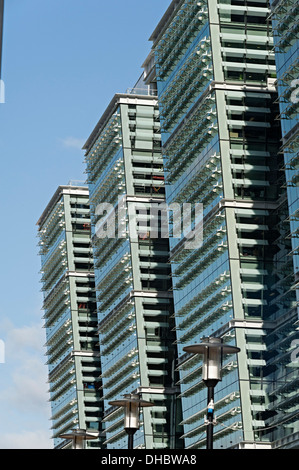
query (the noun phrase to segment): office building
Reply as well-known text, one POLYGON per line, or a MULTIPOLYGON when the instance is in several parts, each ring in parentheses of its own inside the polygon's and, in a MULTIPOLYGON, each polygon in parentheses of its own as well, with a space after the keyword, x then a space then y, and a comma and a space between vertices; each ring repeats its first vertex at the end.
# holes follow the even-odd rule
MULTIPOLYGON (((299 9, 298 2, 282 0, 271 2, 274 41, 277 70, 277 83, 279 99, 280 113, 279 119, 281 123, 282 137, 280 152, 284 153, 284 164, 281 170, 285 172, 288 198, 290 229, 286 236, 291 240, 291 250, 287 256, 293 263, 294 272, 290 274, 289 284, 296 293, 298 303, 299 297, 298 284, 299 274, 298 232, 299 228, 299 199, 298 186, 299 176, 298 172, 299 138, 298 108, 299 98, 299 82, 298 78, 299 66, 299 41, 298 37, 299 9)), ((294 397, 294 391, 298 386, 298 355, 299 338, 298 307, 297 313, 294 317, 295 322, 291 329, 292 339, 291 348, 292 356, 287 356, 287 361, 283 364, 289 372, 285 374, 281 373, 286 383, 282 383, 278 389, 275 397, 281 421, 293 411, 293 423, 289 419, 286 424, 286 431, 282 433, 281 443, 291 447, 298 446, 299 432, 299 426, 297 416, 298 406, 294 397), (293 332, 297 329, 297 335, 293 332)))
POLYGON ((151 37, 156 67, 167 204, 203 203, 203 244, 197 249, 187 249, 184 240, 170 239, 170 255, 178 354, 177 368, 181 392, 184 433, 182 437, 186 449, 201 449, 205 447, 206 428, 205 423, 207 391, 202 380, 202 364, 200 356, 190 356, 182 349, 209 336, 221 337, 223 342, 241 348, 238 355, 224 357, 222 381, 216 386, 215 405, 217 420, 214 431, 214 448, 285 448, 296 445, 294 439, 298 425, 298 374, 293 361, 292 351, 297 332, 294 323, 297 317, 291 251, 290 226, 283 156, 281 152, 281 133, 277 100, 275 59, 268 1, 231 0, 224 2, 217 0, 173 0, 151 37))
POLYGON ((154 406, 141 410, 141 426, 134 439, 134 447, 150 449, 176 448, 183 444, 178 438, 180 414, 175 366, 176 354, 173 313, 169 258, 169 243, 167 238, 151 238, 151 227, 158 230, 158 215, 155 224, 151 225, 151 208, 165 201, 165 193, 158 103, 153 85, 144 86, 143 75, 134 88, 123 94, 115 94, 84 146, 86 153, 86 170, 89 184, 95 270, 95 280, 98 310, 104 416, 107 449, 127 449, 127 437, 124 428, 124 413, 121 407, 111 406, 110 402, 120 398, 129 393, 138 393, 143 400, 152 402, 154 406))
MULTIPOLYGON (((71 440, 59 438, 77 429, 97 431, 101 432, 101 392, 99 346, 98 342, 93 260, 91 242, 89 196, 88 188, 78 183, 63 186, 59 186, 40 218, 38 222, 38 231, 42 269, 41 278, 43 295, 44 325, 46 329, 46 350, 48 370, 49 393, 51 406, 52 434, 55 449, 71 447, 71 440)), ((101 439, 86 442, 86 447, 101 447, 101 439)))
POLYGON ((272 15, 277 69, 277 79, 280 109, 280 118, 282 130, 282 145, 281 150, 284 154, 285 158, 285 164, 283 169, 286 173, 286 180, 289 204, 291 231, 290 235, 292 242, 292 254, 294 262, 295 282, 298 281, 298 272, 299 268, 298 257, 298 240, 297 236, 298 228, 298 211, 299 207, 298 184, 298 168, 299 134, 298 114, 299 92, 299 82, 298 78, 299 64, 299 45, 298 32, 299 6, 297 2, 282 0, 271 2, 272 15))

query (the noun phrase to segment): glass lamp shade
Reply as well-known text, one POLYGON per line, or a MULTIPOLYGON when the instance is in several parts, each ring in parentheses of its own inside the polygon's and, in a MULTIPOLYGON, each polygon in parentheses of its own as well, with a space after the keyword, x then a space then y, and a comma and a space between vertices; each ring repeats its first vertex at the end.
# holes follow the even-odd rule
POLYGON ((90 431, 83 429, 75 429, 70 432, 66 434, 62 434, 58 436, 62 439, 68 439, 72 440, 72 448, 75 449, 83 449, 84 447, 84 442, 90 440, 98 439, 99 435, 99 432, 90 431))
POLYGON ((128 402, 125 408, 125 413, 124 428, 127 429, 139 429, 140 424, 139 415, 139 402, 137 401, 138 402, 130 401, 132 402, 128 402))
POLYGON ((150 407, 154 404, 141 399, 140 400, 139 395, 131 393, 123 396, 125 397, 122 399, 109 402, 110 405, 124 407, 125 412, 124 425, 124 429, 129 430, 135 430, 139 429, 140 423, 139 419, 140 413, 140 407, 150 407))
POLYGON ((206 346, 204 351, 203 366, 203 370, 202 377, 204 381, 213 380, 219 382, 221 379, 222 353, 221 348, 213 347, 213 348, 206 346))
POLYGON ((199 354, 203 355, 203 371, 202 376, 204 381, 209 385, 214 385, 221 380, 222 359, 224 354, 232 354, 236 353, 240 351, 240 349, 236 347, 223 344, 221 338, 216 338, 210 337, 205 339, 202 343, 190 346, 185 347, 182 349, 186 352, 194 354, 199 354))

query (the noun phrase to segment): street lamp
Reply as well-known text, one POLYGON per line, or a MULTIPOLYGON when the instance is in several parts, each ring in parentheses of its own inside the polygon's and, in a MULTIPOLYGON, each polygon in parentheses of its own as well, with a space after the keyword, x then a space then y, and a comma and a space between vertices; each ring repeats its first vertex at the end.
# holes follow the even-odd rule
POLYGON ((74 429, 69 433, 60 435, 59 437, 63 439, 71 439, 72 441, 72 449, 84 449, 84 441, 97 439, 99 435, 99 432, 85 431, 87 430, 81 429, 74 429))
POLYGON ((113 401, 109 402, 110 405, 124 407, 125 413, 124 428, 128 435, 128 449, 133 449, 133 439, 134 435, 139 428, 140 427, 140 423, 139 419, 140 415, 140 407, 149 407, 153 406, 153 403, 140 399, 138 394, 130 393, 132 394, 126 394, 123 399, 113 401))
POLYGON ((182 349, 186 352, 193 354, 199 354, 203 355, 203 370, 202 377, 208 389, 207 426, 207 449, 213 449, 213 437, 214 415, 214 389, 218 382, 222 380, 221 374, 223 355, 228 354, 233 354, 241 351, 239 348, 233 346, 225 345, 220 338, 209 337, 204 339, 202 343, 185 347, 182 349))

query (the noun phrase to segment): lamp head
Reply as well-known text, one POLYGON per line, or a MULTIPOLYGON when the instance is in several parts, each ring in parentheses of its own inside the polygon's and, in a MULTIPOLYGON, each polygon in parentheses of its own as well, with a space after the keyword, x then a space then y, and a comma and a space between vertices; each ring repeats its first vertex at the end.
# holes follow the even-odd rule
POLYGON ((223 355, 226 354, 231 354, 239 352, 241 350, 239 348, 223 344, 222 339, 220 338, 209 337, 204 339, 202 343, 190 346, 183 348, 184 351, 194 354, 199 354, 203 355, 203 379, 207 386, 215 386, 221 379, 221 374, 223 355))
POLYGON ((130 393, 132 394, 126 394, 123 399, 113 401, 108 403, 111 405, 124 407, 125 415, 124 423, 124 427, 127 432, 136 432, 140 426, 140 422, 139 418, 140 414, 140 407, 149 407, 153 406, 153 403, 140 399, 138 394, 130 393))

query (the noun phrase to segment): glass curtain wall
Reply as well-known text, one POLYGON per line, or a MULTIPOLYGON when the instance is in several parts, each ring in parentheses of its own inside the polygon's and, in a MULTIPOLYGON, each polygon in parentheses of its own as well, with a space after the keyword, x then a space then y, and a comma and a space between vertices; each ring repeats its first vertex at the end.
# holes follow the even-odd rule
MULTIPOLYGON (((298 216, 299 212, 298 171, 299 133, 298 122, 299 82, 298 78, 299 64, 299 41, 298 37, 299 9, 298 2, 284 0, 271 2, 275 51, 277 68, 277 81, 280 111, 279 119, 281 124, 282 134, 282 143, 280 151, 284 156, 284 160, 281 170, 285 173, 288 202, 288 219, 291 223, 285 237, 292 242, 287 256, 293 268, 288 281, 291 286, 292 291, 296 293, 298 303, 298 216)), ((281 352, 276 354, 276 375, 279 380, 277 388, 272 393, 272 406, 279 411, 273 416, 273 425, 282 421, 284 429, 283 433, 278 427, 273 432, 280 447, 289 448, 298 446, 299 431, 298 414, 299 403, 297 397, 298 383, 299 379, 298 370, 298 346, 299 342, 298 327, 298 308, 294 307, 290 313, 290 317, 294 323, 289 322, 280 328, 275 343, 281 352)))
MULTIPOLYGON (((279 151, 281 135, 275 83, 276 73, 269 5, 267 1, 231 0, 227 1, 205 0, 199 2, 173 1, 151 37, 155 57, 161 121, 162 144, 166 181, 166 203, 203 203, 203 243, 199 248, 187 250, 181 240, 172 239, 170 247, 178 353, 178 369, 180 376, 185 448, 200 449, 205 447, 206 390, 201 377, 202 365, 200 357, 184 355, 183 347, 195 343, 208 336, 219 336, 226 342, 241 349, 240 355, 224 357, 223 380, 216 386, 215 405, 217 420, 214 435, 214 445, 217 449, 250 445, 271 446, 274 439, 273 417, 278 414, 272 394, 279 381, 276 363, 280 337, 288 327, 295 299, 288 280, 292 268, 289 260, 290 240, 286 237, 289 227, 284 173, 280 171, 284 159, 279 151)), ((287 351, 291 338, 284 345, 287 351)), ((284 432, 281 426, 277 435, 284 432)))
POLYGON ((104 418, 107 448, 127 448, 123 409, 108 405, 110 402, 132 392, 139 393, 143 399, 153 402, 154 406, 143 410, 140 429, 135 436, 133 445, 137 448, 176 448, 180 443, 176 437, 179 408, 177 396, 176 375, 174 364, 175 358, 173 307, 171 287, 168 239, 151 238, 151 205, 163 203, 165 196, 163 164, 161 153, 160 118, 157 99, 149 95, 140 96, 135 92, 127 95, 116 95, 86 144, 86 159, 92 218, 97 300, 101 354, 104 408, 104 418))
POLYGON ((296 276, 298 272, 298 244, 297 240, 298 224, 298 209, 299 205, 298 186, 298 154, 299 150, 298 117, 299 89, 298 73, 299 69, 299 41, 298 37, 299 7, 297 3, 287 0, 276 1, 271 3, 274 32, 274 40, 277 68, 277 77, 279 96, 280 114, 280 118, 282 130, 283 144, 281 150, 284 154, 285 162, 282 170, 286 171, 286 181, 288 194, 291 228, 290 236, 292 240, 292 252, 294 263, 294 268, 296 276))
MULTIPOLYGON (((87 187, 60 186, 37 224, 38 228, 41 262, 41 280, 44 297, 43 307, 47 341, 46 346, 47 363, 49 371, 49 387, 52 416, 52 424, 54 448, 67 448, 71 446, 71 442, 61 438, 60 435, 68 433, 75 429, 86 429, 94 431, 101 431, 102 408, 101 399, 100 365, 97 329, 97 317, 90 224, 89 197, 87 187)), ((86 442, 86 447, 102 447, 101 439, 86 442)))

